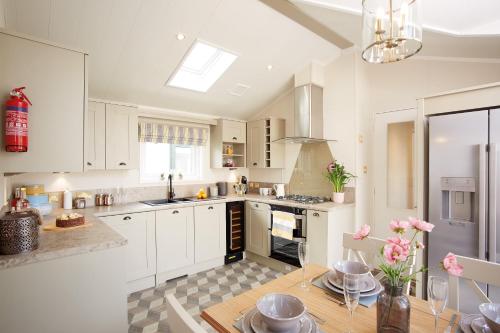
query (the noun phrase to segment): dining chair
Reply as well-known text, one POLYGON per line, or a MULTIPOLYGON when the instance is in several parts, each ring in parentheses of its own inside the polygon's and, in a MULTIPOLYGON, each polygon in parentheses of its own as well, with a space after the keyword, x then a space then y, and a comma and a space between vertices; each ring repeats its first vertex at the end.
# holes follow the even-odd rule
POLYGON ((491 301, 477 283, 483 283, 496 286, 500 286, 500 264, 477 259, 457 255, 457 262, 463 266, 463 274, 459 277, 448 274, 449 288, 449 307, 458 311, 460 306, 460 279, 464 279, 478 297, 481 302, 487 303, 491 303, 491 301))
POLYGON ((169 326, 170 331, 174 333, 207 333, 207 331, 200 326, 189 314, 182 306, 178 301, 173 294, 168 294, 166 297, 167 317, 167 321, 169 326))
MULTIPOLYGON (((383 248, 386 243, 386 241, 382 239, 370 236, 365 238, 364 240, 357 240, 353 239, 354 233, 343 233, 343 260, 351 260, 353 259, 359 261, 368 266, 376 264, 376 259, 380 252, 381 248, 383 248)), ((416 262, 416 257, 414 254, 411 259, 409 274, 413 273, 416 262)), ((379 272, 375 277, 377 280, 381 280, 384 276, 383 272, 379 272)), ((406 287, 406 294, 410 294, 410 282, 406 287)))

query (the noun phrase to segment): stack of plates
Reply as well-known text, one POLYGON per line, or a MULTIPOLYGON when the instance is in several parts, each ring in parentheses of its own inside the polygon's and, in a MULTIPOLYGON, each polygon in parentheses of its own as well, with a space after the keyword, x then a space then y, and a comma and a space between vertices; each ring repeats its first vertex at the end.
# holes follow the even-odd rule
POLYGON ((459 325, 461 329, 464 333, 492 333, 492 330, 488 326, 484 318, 481 314, 472 314, 468 315, 464 315, 460 321, 459 325))
MULTIPOLYGON (((373 296, 379 294, 383 289, 383 287, 378 280, 375 279, 372 275, 368 274, 369 275, 360 275, 360 298, 373 296)), ((343 294, 343 281, 337 275, 335 271, 331 271, 323 275, 322 281, 325 286, 332 291, 338 293, 343 294)))
MULTIPOLYGON (((255 308, 247 313, 242 320, 241 324, 243 333, 273 333, 276 331, 271 331, 267 326, 260 313, 257 308, 255 308)), ((297 327, 291 331, 287 331, 287 333, 315 333, 319 332, 317 325, 314 320, 310 315, 306 313, 298 322, 297 327)))

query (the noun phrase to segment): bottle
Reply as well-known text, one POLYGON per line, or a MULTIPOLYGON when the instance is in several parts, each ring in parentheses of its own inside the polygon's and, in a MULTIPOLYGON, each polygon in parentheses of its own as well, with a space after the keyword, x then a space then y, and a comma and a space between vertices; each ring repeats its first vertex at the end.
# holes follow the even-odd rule
POLYGON ((24 209, 28 208, 30 207, 29 202, 27 199, 26 188, 22 187, 24 188, 21 188, 21 201, 20 199, 21 204, 21 208, 24 209))
POLYGON ((10 202, 11 210, 15 210, 14 211, 17 209, 17 203, 21 198, 21 188, 17 187, 16 186, 14 193, 14 195, 10 202))
POLYGON ((64 209, 68 210, 72 209, 72 192, 66 189, 64 192, 63 207, 64 209))

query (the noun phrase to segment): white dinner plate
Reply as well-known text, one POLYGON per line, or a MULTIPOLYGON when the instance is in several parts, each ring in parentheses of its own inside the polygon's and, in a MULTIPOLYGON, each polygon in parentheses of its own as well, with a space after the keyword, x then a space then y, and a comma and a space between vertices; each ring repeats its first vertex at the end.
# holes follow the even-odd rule
MULTIPOLYGON (((371 290, 371 291, 359 293, 361 298, 366 297, 377 295, 383 290, 383 286, 379 283, 381 282, 376 281, 376 285, 375 289, 371 290)), ((336 293, 343 295, 343 290, 336 287, 330 283, 325 273, 322 278, 322 282, 327 288, 336 293)))
POLYGON ((482 315, 480 314, 469 314, 471 315, 466 315, 462 316, 461 321, 460 319, 459 325, 461 329, 464 333, 474 333, 474 332, 471 327, 471 325, 472 321, 478 318, 482 318, 482 315))
MULTIPOLYGON (((375 279, 370 275, 364 275, 359 279, 361 293, 365 293, 375 289, 377 285, 377 283, 375 279)), ((341 290, 343 290, 343 282, 338 276, 335 271, 331 271, 327 274, 328 280, 328 281, 334 286, 341 290)))
POLYGON ((492 333, 491 329, 489 327, 486 323, 485 319, 482 316, 472 320, 471 325, 471 327, 474 333, 492 333))

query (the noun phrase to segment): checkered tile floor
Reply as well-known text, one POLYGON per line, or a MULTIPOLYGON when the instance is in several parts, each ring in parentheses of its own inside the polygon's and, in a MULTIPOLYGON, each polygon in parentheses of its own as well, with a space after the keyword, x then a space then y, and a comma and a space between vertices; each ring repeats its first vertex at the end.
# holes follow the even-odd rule
POLYGON ((148 289, 131 294, 128 298, 128 310, 129 332, 139 332, 143 333, 158 332, 169 332, 164 295, 173 293, 186 310, 209 332, 215 332, 199 315, 204 309, 240 294, 250 289, 257 287, 278 277, 282 274, 269 268, 247 260, 246 260, 213 269, 193 275, 168 281, 155 288, 148 289))

